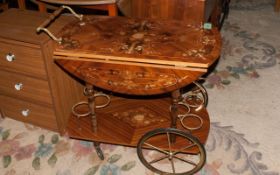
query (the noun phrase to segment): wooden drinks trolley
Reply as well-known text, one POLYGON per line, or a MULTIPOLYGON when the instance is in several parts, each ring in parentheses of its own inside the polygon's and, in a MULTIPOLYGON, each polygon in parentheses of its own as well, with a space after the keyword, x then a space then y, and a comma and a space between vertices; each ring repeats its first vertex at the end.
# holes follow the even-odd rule
POLYGON ((204 88, 197 81, 218 58, 221 47, 221 40, 219 32, 215 29, 204 29, 200 26, 191 25, 178 21, 164 20, 135 19, 122 17, 82 16, 75 14, 78 18, 64 27, 58 37, 53 36, 45 27, 67 6, 59 9, 44 23, 37 29, 46 31, 57 43, 55 44, 54 59, 59 66, 74 77, 86 83, 84 91, 87 101, 80 102, 73 106, 67 129, 68 135, 73 138, 93 141, 99 157, 105 159, 99 146, 99 142, 137 147, 137 153, 142 163, 151 170, 160 174, 193 174, 203 167, 206 157, 203 145, 206 141, 209 130, 209 117, 205 108, 207 101, 207 94, 204 88), (152 159, 148 156, 153 152, 157 152, 158 156, 152 159), (164 161, 168 162, 168 166, 161 166, 164 161))

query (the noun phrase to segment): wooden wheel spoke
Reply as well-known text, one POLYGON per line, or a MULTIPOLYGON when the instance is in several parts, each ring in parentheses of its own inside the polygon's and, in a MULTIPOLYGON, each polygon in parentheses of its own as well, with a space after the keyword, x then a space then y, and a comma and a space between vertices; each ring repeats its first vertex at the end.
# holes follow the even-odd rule
POLYGON ((170 136, 169 132, 166 132, 167 136, 168 142, 169 151, 171 152, 171 145, 170 136))
POLYGON ((175 155, 179 153, 184 151, 185 150, 190 148, 196 146, 196 144, 193 144, 189 145, 173 153, 175 155))
POLYGON ((162 160, 166 158, 168 158, 169 155, 164 155, 166 156, 163 156, 157 159, 153 160, 147 163, 152 164, 162 160))
POLYGON ((154 150, 158 150, 158 151, 168 155, 170 154, 166 151, 159 148, 148 143, 144 142, 144 144, 150 147, 156 149, 154 150))
POLYGON ((176 155, 172 156, 177 159, 192 165, 196 167, 198 165, 196 163, 190 160, 187 160, 176 156, 176 155))

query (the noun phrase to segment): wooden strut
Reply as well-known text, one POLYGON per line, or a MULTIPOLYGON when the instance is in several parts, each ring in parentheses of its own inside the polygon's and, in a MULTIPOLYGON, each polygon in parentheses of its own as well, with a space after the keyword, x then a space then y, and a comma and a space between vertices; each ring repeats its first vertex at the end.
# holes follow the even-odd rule
POLYGON ((95 104, 95 99, 94 94, 95 94, 93 85, 89 84, 86 84, 85 95, 87 96, 89 109, 90 110, 90 114, 92 125, 92 130, 95 134, 97 131, 97 122, 95 110, 96 105, 95 104))
MULTIPOLYGON (((180 100, 181 102, 181 94, 179 89, 177 90, 176 90, 172 92, 171 93, 172 98, 171 111, 171 121, 170 126, 171 128, 175 128, 175 129, 177 128, 177 124, 178 110, 178 104, 180 100)), ((171 135, 170 140, 171 143, 175 143, 176 141, 176 139, 174 135, 171 135)))

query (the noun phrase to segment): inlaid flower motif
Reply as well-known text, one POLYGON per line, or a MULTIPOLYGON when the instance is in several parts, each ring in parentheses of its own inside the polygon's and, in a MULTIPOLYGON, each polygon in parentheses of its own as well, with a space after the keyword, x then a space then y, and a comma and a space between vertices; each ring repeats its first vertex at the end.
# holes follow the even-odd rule
POLYGON ((34 144, 29 144, 31 145, 27 145, 23 147, 20 147, 15 155, 16 160, 20 161, 21 160, 31 158, 32 154, 35 152, 36 148, 34 144))
POLYGON ((18 151, 20 143, 18 141, 14 140, 4 140, 0 142, 0 157, 10 155, 12 155, 18 151))
POLYGON ((45 157, 49 156, 52 152, 53 151, 53 147, 52 144, 40 144, 40 145, 35 153, 35 156, 38 157, 45 157))
POLYGON ((86 156, 90 154, 93 150, 93 143, 91 142, 86 141, 82 141, 74 140, 74 144, 73 145, 72 150, 75 154, 77 158, 84 156, 86 156))

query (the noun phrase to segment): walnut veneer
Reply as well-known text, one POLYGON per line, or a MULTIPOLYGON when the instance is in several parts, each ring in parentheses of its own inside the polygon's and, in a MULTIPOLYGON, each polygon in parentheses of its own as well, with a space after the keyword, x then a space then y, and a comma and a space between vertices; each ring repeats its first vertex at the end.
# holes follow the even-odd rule
POLYGON ((189 23, 201 25, 202 24, 209 21, 213 23, 213 24, 217 26, 221 25, 219 20, 221 15, 224 1, 229 1, 227 0, 124 0, 124 2, 120 4, 120 9, 126 16, 140 18, 157 18, 174 19, 183 20, 189 23))
MULTIPOLYGON (((36 28, 47 18, 47 14, 31 11, 26 11, 15 9, 10 9, 0 14, 0 26, 1 30, 0 35, 0 108, 2 116, 9 117, 25 122, 63 133, 67 123, 70 110, 73 104, 80 100, 82 95, 81 85, 64 72, 59 69, 52 60, 53 42, 47 35, 36 33, 36 28)), ((66 17, 62 17, 49 28, 55 33, 65 24, 71 20, 66 17)))
MULTIPOLYGON (((120 17, 88 16, 84 16, 83 20, 78 20, 65 26, 57 36, 61 38, 61 42, 57 43, 54 50, 54 59, 63 69, 87 84, 85 94, 88 98, 88 109, 75 116, 71 115, 67 130, 70 137, 98 142, 113 143, 132 146, 136 146, 142 135, 156 128, 173 128, 184 129, 178 119, 180 105, 185 103, 180 91, 206 73, 208 68, 218 59, 221 47, 221 38, 217 28, 205 29, 198 25, 182 21, 166 19, 140 19, 120 17), (98 109, 94 99, 98 94, 97 90, 111 92, 111 103, 103 109, 98 109), (161 97, 166 94, 166 98, 161 97)), ((190 114, 199 115, 202 127, 192 132, 201 142, 205 143, 209 130, 209 117, 205 108, 201 106, 201 110, 190 109, 190 114)), ((187 123, 198 127, 199 123, 195 117, 189 117, 187 123)))

